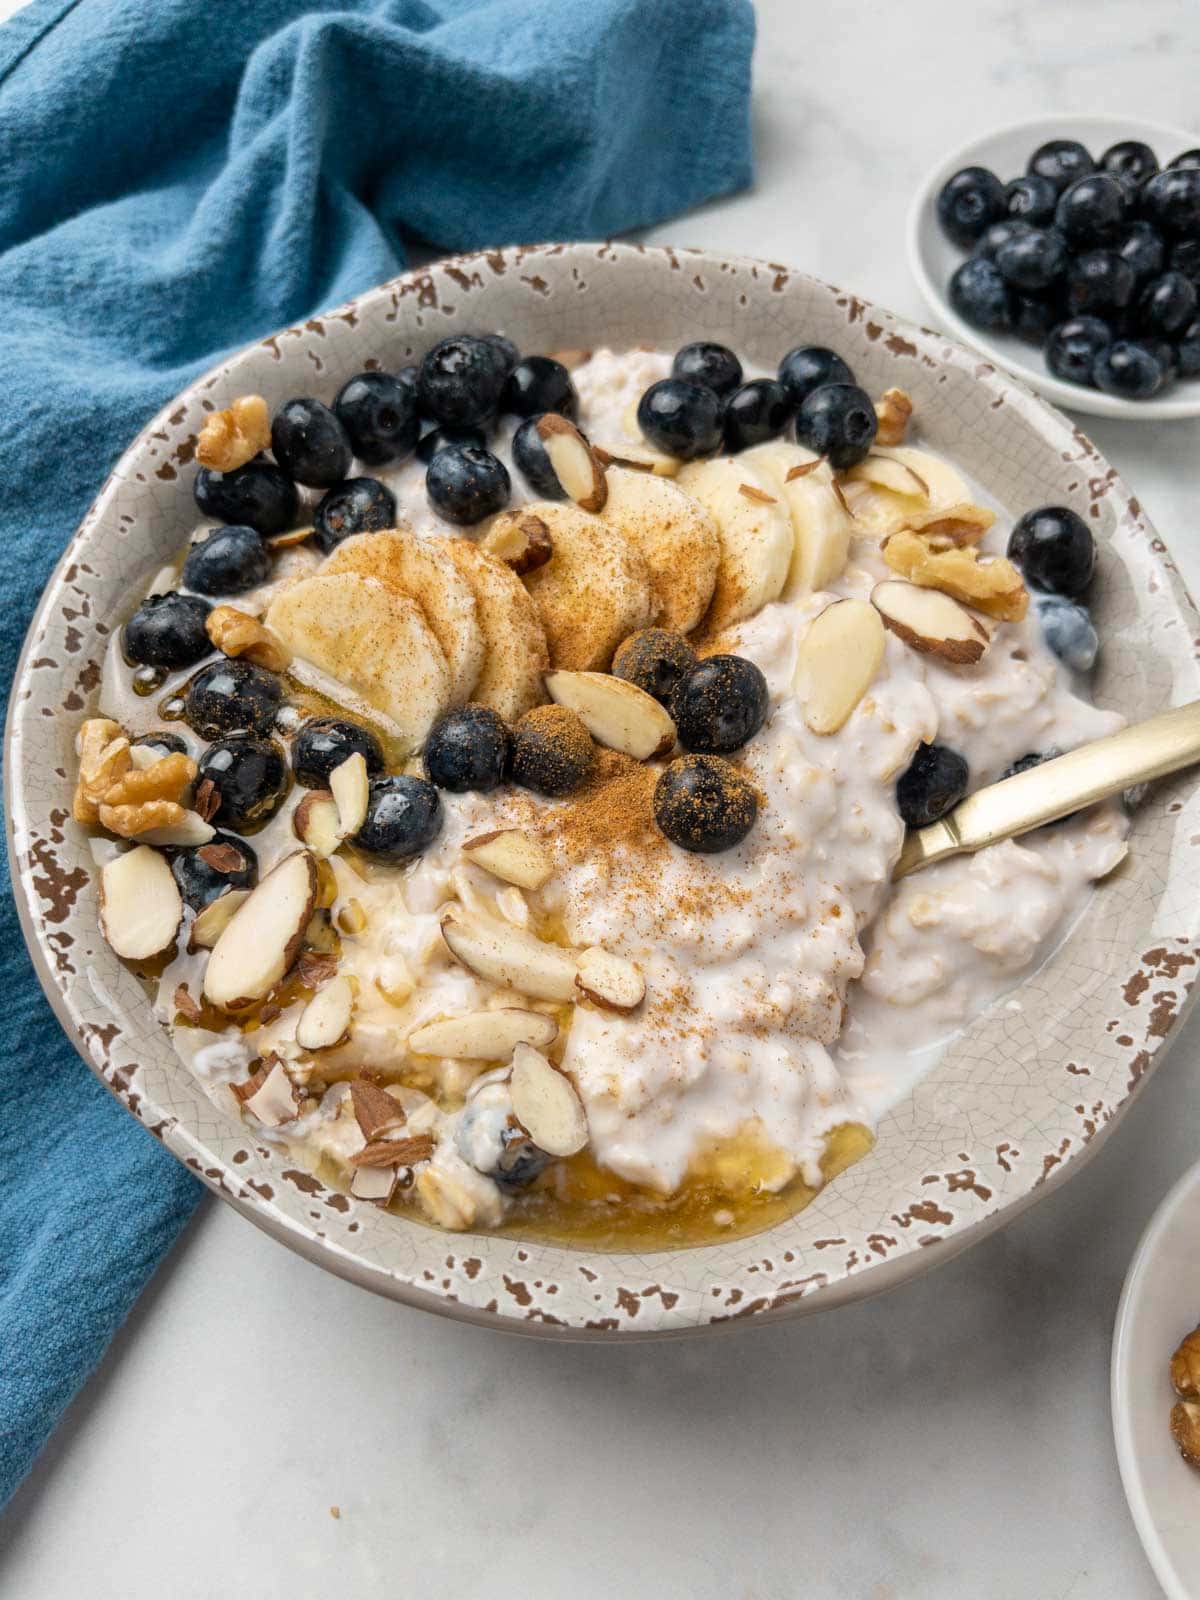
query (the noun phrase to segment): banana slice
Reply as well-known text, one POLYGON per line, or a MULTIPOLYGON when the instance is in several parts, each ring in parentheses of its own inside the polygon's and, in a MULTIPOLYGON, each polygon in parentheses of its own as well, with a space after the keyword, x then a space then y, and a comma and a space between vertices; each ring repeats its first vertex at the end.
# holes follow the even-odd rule
POLYGON ((720 555, 720 540, 715 523, 707 510, 668 479, 639 471, 613 468, 608 471, 608 497, 602 516, 641 553, 648 566, 655 597, 659 606, 659 625, 682 633, 690 632, 705 615, 714 592, 720 555))
POLYGON ((269 625, 294 653, 293 671, 303 679, 305 664, 389 720, 400 740, 411 749, 419 748, 436 718, 450 706, 450 674, 441 648, 415 600, 377 579, 350 571, 303 578, 275 597, 268 610, 269 625))
POLYGON ((321 572, 327 574, 351 571, 375 578, 404 593, 419 606, 445 656, 450 675, 451 704, 459 705, 468 701, 484 666, 485 650, 475 596, 444 550, 435 541, 418 538, 405 528, 354 536, 341 542, 322 565, 321 572))
POLYGON ((636 547, 603 517, 583 512, 570 503, 546 501, 526 506, 519 515, 536 514, 549 529, 553 552, 548 563, 526 573, 524 581, 538 611, 549 645, 552 666, 571 670, 606 670, 618 645, 630 634, 648 626, 657 614, 649 567, 636 547))
POLYGON ((691 463, 680 472, 677 485, 709 511, 717 525, 721 548, 715 589, 706 624, 715 631, 753 615, 783 592, 792 560, 794 543, 791 519, 781 497, 762 473, 739 456, 691 463))
POLYGON ((542 679, 550 664, 546 638, 533 601, 519 577, 508 567, 467 538, 451 537, 438 543, 472 591, 477 605, 477 615, 485 646, 485 662, 472 692, 474 702, 490 707, 510 723, 546 699, 542 679))
POLYGON ((914 493, 904 494, 876 482, 848 481, 844 489, 854 517, 854 532, 858 535, 885 536, 902 528, 914 514, 973 500, 970 489, 958 472, 940 457, 910 446, 877 446, 872 451, 872 455, 907 468, 914 493))
POLYGON ((746 451, 740 459, 752 463, 780 496, 791 517, 794 544, 786 591, 789 598, 797 598, 828 588, 845 570, 854 523, 835 489, 832 469, 812 451, 777 439, 746 451))

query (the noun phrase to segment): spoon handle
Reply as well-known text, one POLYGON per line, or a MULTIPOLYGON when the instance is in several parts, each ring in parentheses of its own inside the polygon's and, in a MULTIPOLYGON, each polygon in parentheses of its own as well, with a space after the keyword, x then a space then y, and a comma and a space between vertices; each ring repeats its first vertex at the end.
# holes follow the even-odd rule
POLYGON ((975 792, 937 823, 908 833, 892 878, 898 879, 940 860, 1028 832, 1143 782, 1153 780, 1200 762, 1200 702, 1194 700, 975 792))

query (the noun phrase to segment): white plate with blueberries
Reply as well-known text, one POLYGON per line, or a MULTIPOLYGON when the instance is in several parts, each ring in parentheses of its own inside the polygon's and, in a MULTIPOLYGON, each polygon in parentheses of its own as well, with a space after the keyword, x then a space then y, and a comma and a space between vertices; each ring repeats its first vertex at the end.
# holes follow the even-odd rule
POLYGON ((1034 119, 993 131, 964 146, 930 172, 914 198, 909 218, 909 265, 942 327, 1065 408, 1096 415, 1144 421, 1200 417, 1200 135, 1169 126, 1117 116, 1061 115, 1034 119))

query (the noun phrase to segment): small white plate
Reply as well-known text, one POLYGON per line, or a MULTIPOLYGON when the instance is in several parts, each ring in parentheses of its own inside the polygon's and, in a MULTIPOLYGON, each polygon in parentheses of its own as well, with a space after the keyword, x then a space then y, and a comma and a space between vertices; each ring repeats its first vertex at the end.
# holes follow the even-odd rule
POLYGON ((1005 182, 1024 173, 1031 152, 1050 139, 1071 138, 1081 141, 1097 159, 1112 143, 1133 138, 1149 144, 1164 164, 1200 142, 1197 133, 1156 123, 1116 116, 1067 114, 1033 119, 1002 127, 963 146, 930 171, 918 189, 909 211, 907 243, 910 267, 925 298, 937 316, 940 326, 1062 407, 1094 415, 1144 421, 1200 417, 1200 379, 1177 381, 1159 398, 1140 401, 1123 399, 1054 378, 1038 348, 1018 338, 981 332, 959 317, 949 302, 945 291, 953 271, 967 257, 942 232, 936 213, 937 194, 949 177, 966 166, 981 165, 994 171, 1005 182))
POLYGON ((1121 1477, 1136 1527, 1151 1566, 1169 1600, 1196 1600, 1200 1593, 1200 1473, 1183 1462, 1169 1434, 1168 1417, 1175 1397, 1168 1376, 1169 1359, 1182 1338, 1200 1321, 1200 1167, 1195 1166, 1179 1181, 1161 1204, 1141 1240, 1128 1272, 1117 1315, 1111 1363, 1111 1400, 1115 1441, 1121 1477))

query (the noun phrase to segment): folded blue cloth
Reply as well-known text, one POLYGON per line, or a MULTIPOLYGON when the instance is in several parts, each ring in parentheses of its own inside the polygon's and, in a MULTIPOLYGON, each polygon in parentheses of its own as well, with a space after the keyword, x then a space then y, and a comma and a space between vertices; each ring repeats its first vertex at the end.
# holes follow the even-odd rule
MULTIPOLYGON (((323 6, 298 0, 38 0, 0 29, 0 644, 7 687, 25 627, 56 558, 119 452, 155 410, 226 351, 368 288, 404 265, 403 232, 447 248, 609 235, 650 223, 750 181, 749 91, 754 19, 748 0, 347 0, 323 6)), ((39 992, 7 894, 0 937, 6 1017, 0 1057, 0 1501, 6 1500, 197 1201, 196 1183, 108 1097, 76 1057, 39 992)))

